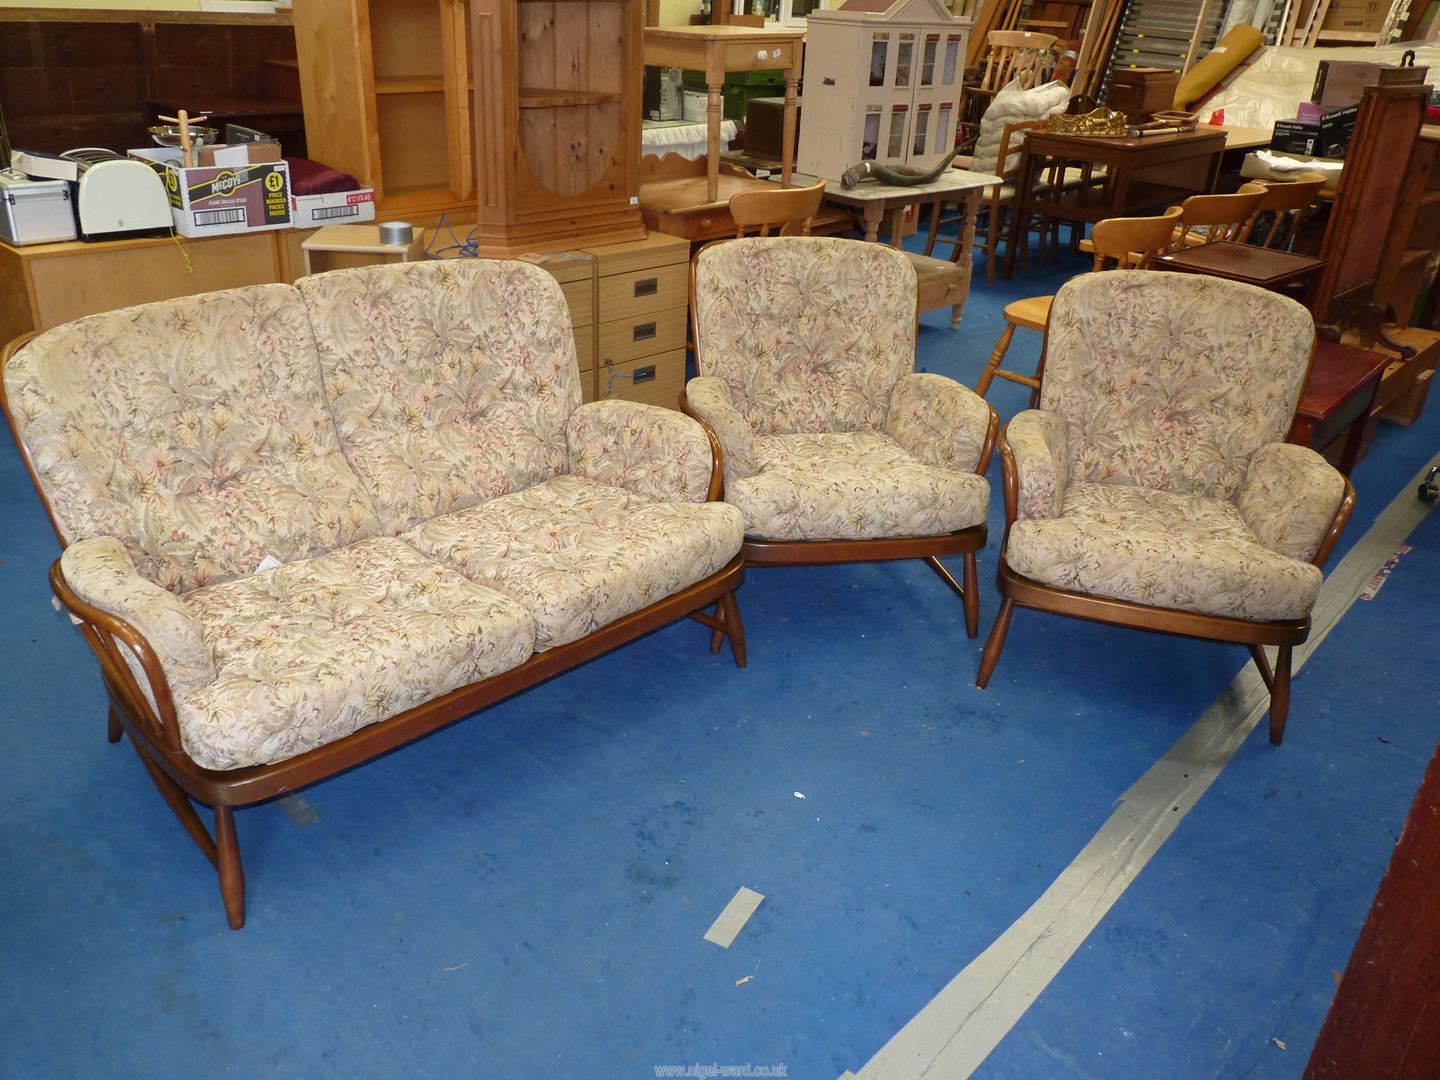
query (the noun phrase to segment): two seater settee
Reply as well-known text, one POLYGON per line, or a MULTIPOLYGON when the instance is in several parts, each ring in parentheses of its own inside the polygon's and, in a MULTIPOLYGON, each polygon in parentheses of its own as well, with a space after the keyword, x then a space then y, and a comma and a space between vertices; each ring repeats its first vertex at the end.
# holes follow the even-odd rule
POLYGON ((283 284, 254 286, 95 315, 10 345, 3 375, 7 416, 64 548, 50 582, 98 657, 109 699, 110 741, 128 734, 159 791, 216 868, 230 926, 244 925, 244 883, 232 812, 351 767, 686 614, 709 626, 712 652, 727 635, 737 664, 744 665, 743 630, 733 593, 743 578, 741 511, 713 500, 721 485, 717 454, 701 425, 677 412, 616 400, 582 405, 573 337, 562 291, 544 271, 520 262, 466 260, 344 270, 283 284), (213 838, 191 800, 214 807, 213 838))

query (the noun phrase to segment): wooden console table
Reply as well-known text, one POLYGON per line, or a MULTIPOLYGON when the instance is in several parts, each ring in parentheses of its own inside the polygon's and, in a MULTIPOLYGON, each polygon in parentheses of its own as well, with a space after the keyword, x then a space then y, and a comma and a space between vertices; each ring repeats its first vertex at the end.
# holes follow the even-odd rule
POLYGON ((1227 140, 1222 129, 1202 126, 1192 131, 1153 137, 1092 137, 1056 134, 1038 130, 1026 131, 1003 266, 1003 277, 1012 277, 1018 244, 1027 236, 1031 214, 1053 221, 1091 223, 1111 217, 1133 216, 1137 212, 1178 203, 1188 195, 1213 191, 1227 140), (1038 177, 1050 168, 1083 165, 1104 166, 1106 176, 1095 185, 1070 188, 1039 186, 1038 177))
MULTIPOLYGON (((726 72, 783 69, 786 83, 782 141, 782 182, 788 186, 794 162, 797 88, 802 69, 804 31, 724 25, 703 26, 645 27, 642 62, 647 66, 674 67, 704 72, 707 86, 707 169, 702 201, 713 204, 719 200, 722 109, 722 90, 726 72)), ((640 195, 642 210, 646 203, 646 191, 642 183, 640 195)))

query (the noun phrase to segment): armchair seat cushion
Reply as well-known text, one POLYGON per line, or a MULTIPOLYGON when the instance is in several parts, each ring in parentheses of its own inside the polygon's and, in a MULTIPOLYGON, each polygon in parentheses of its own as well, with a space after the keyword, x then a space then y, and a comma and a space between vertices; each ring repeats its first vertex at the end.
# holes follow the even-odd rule
POLYGON ((424 553, 447 562, 475 582, 505 594, 530 613, 536 623, 535 646, 538 651, 572 642, 615 620, 681 590, 722 569, 739 551, 743 536, 741 514, 722 503, 661 503, 637 493, 569 474, 462 511, 437 517, 402 537, 424 553))
POLYGON ((1066 486, 1058 518, 1015 521, 1010 533, 1005 559, 1015 572, 1041 583, 1085 594, 1110 597, 1153 606, 1256 621, 1297 620, 1309 615, 1323 578, 1315 565, 1277 553, 1259 543, 1232 502, 1200 495, 1179 495, 1135 486, 1077 481, 1066 486))
POLYGON ((397 539, 367 540, 334 552, 190 591, 181 599, 196 617, 215 660, 216 680, 175 698, 184 750, 202 767, 219 770, 277 762, 342 738, 363 727, 524 662, 533 653, 534 621, 520 604, 425 557, 397 539))
POLYGON ((726 501, 743 510, 747 535, 776 540, 869 539, 897 536, 936 536, 982 524, 988 515, 989 483, 979 475, 928 465, 906 452, 892 437, 870 430, 857 432, 758 436, 754 443, 756 472, 727 486, 726 501))

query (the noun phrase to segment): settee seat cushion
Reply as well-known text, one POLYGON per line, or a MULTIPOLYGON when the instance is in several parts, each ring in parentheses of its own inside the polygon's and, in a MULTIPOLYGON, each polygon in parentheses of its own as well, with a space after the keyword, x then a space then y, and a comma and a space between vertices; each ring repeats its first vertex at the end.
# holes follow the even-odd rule
POLYGON ((424 556, 399 540, 382 537, 256 574, 193 590, 182 599, 198 619, 215 660, 216 680, 176 697, 183 748, 201 767, 220 770, 278 762, 333 741, 458 688, 520 665, 533 653, 534 621, 521 605, 424 556))
POLYGON ((1179 495, 1131 485, 1075 481, 1066 486, 1058 518, 1016 521, 1010 531, 1006 559, 1013 571, 1044 584, 1090 595, 1106 596, 1153 606, 1256 621, 1295 620, 1309 616, 1323 577, 1318 567, 1263 547, 1232 502, 1202 495, 1179 495))
POLYGON ((895 440, 876 430, 858 432, 759 436, 754 441, 756 472, 727 484, 725 500, 743 511, 747 535, 778 540, 856 539, 948 534, 986 521, 990 486, 980 475, 926 464, 905 451, 895 440))
POLYGON ((530 612, 536 624, 535 647, 538 651, 572 642, 615 620, 677 592, 721 570, 738 552, 744 535, 740 513, 721 503, 662 503, 633 492, 565 474, 521 492, 495 498, 480 505, 437 517, 401 537, 419 550, 456 567, 474 582, 502 592, 530 612))

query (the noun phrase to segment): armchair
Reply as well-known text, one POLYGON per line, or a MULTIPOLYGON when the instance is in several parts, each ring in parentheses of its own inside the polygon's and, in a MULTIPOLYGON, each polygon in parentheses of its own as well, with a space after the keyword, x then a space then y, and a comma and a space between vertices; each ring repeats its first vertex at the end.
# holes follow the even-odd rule
POLYGON ((710 427, 724 453, 723 500, 741 509, 745 518, 744 557, 752 566, 921 558, 963 599, 968 634, 979 632, 975 554, 985 543, 989 488, 984 476, 999 426, 993 409, 967 388, 939 375, 913 372, 916 330, 915 273, 904 253, 879 245, 829 237, 740 238, 706 247, 695 258, 692 281, 698 377, 688 382, 681 408, 710 427), (940 555, 964 555, 963 587, 939 561, 940 555))
POLYGON ((1252 286, 1215 278, 1119 269, 1072 279, 1054 297, 1041 366, 1040 407, 1015 415, 1000 440, 1007 526, 998 570, 1002 603, 983 653, 977 683, 983 689, 997 665, 1015 605, 1119 625, 1248 645, 1271 694, 1270 741, 1281 743, 1288 707, 1292 648, 1308 637, 1311 611, 1322 581, 1321 569, 1351 513, 1355 494, 1348 480, 1311 449, 1284 443, 1314 350, 1314 320, 1299 303, 1252 286), (1278 648, 1273 670, 1262 647, 1278 648))

